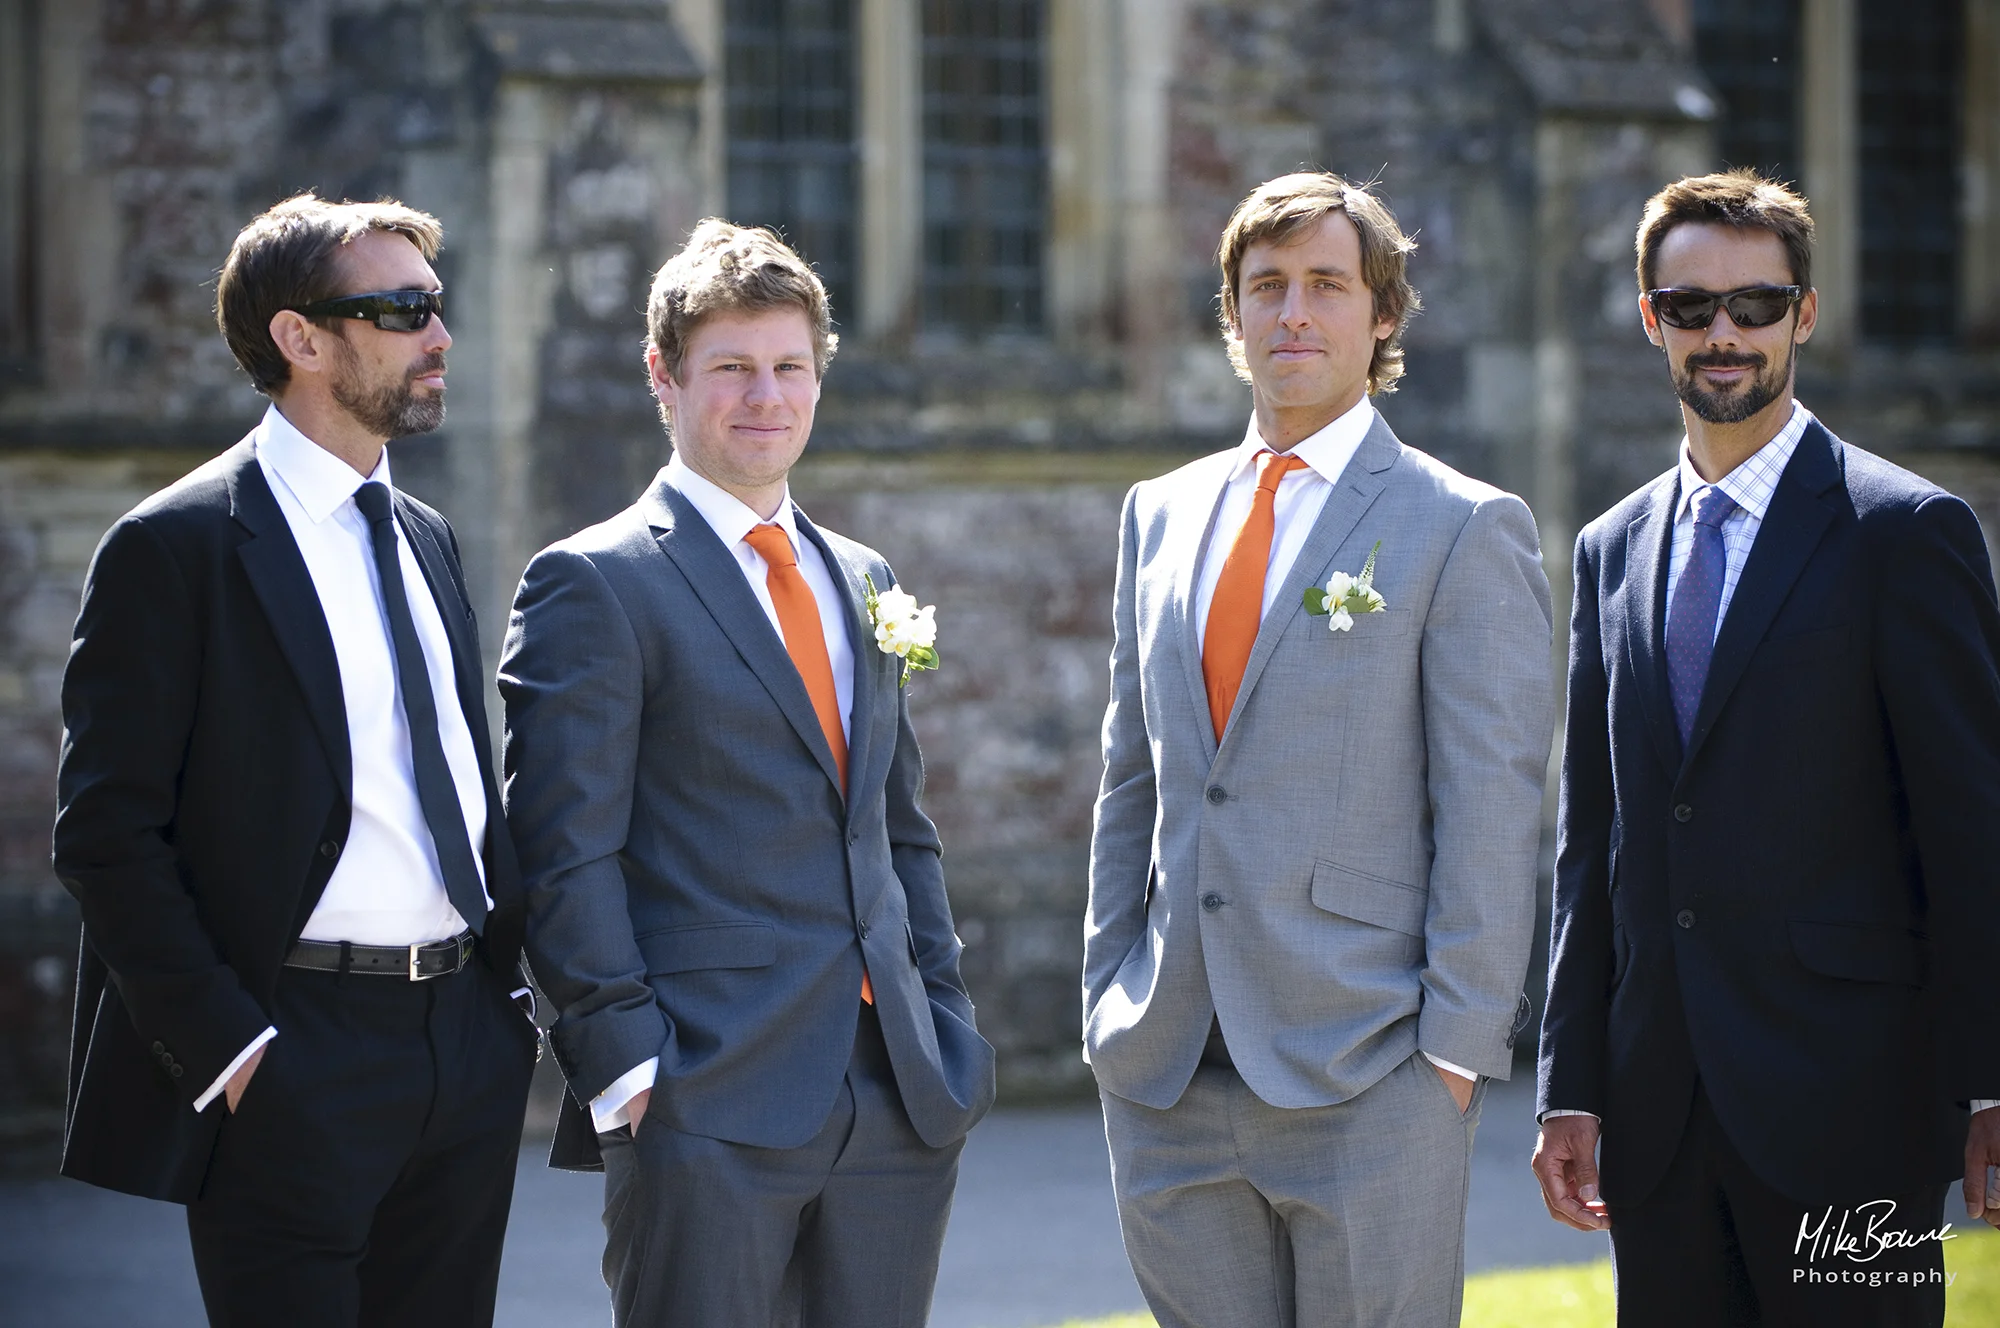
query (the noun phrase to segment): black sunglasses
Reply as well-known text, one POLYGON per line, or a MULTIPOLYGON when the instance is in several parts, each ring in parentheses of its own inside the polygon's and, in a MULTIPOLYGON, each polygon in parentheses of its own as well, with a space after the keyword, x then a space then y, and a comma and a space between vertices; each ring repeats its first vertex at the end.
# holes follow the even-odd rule
POLYGON ((427 327, 431 320, 442 313, 442 288, 435 290, 396 290, 340 296, 297 307, 294 311, 309 318, 338 317, 370 321, 380 329, 398 332, 413 332, 427 327))
POLYGON ((1802 296, 1802 287, 1795 285, 1753 286, 1723 293, 1716 293, 1694 288, 1664 288, 1646 291, 1646 298, 1659 320, 1679 330, 1704 330, 1710 326, 1718 308, 1726 309, 1732 322, 1739 328, 1752 329, 1769 326, 1781 320, 1802 296))

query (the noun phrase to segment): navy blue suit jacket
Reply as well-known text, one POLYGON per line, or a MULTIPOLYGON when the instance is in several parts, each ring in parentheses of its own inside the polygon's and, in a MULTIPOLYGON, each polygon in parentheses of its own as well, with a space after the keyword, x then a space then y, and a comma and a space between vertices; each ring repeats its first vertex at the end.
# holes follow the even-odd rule
POLYGON ((1989 967, 2000 918, 2000 629, 1990 562, 1976 518, 1959 499, 1812 424, 1783 474, 1720 629, 1692 736, 1683 750, 1668 690, 1664 645, 1665 581, 1679 476, 1666 474, 1586 527, 1577 546, 1549 992, 1540 1050, 1538 1109, 1584 1109, 1602 1117, 1602 1190, 1613 1207, 1648 1195, 1671 1162, 1699 1079, 1728 1138, 1764 1181, 1802 1203, 1899 1192, 1960 1173, 1969 1099, 2000 1097, 2000 996, 1989 967))

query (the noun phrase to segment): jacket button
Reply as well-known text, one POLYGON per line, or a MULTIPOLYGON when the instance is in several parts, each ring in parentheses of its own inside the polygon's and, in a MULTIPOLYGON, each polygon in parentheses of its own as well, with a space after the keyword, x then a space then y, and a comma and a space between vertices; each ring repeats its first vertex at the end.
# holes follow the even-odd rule
POLYGON ((168 1071, 171 1077, 178 1079, 182 1078, 184 1073, 183 1067, 178 1064, 174 1064, 169 1067, 168 1071))
POLYGON ((340 844, 332 840, 322 841, 319 847, 319 852, 322 857, 329 860, 337 858, 341 850, 340 844))
POLYGON ((1203 895, 1200 902, 1204 910, 1211 912, 1219 911, 1225 900, 1217 893, 1212 891, 1203 895))
POLYGON ((152 1044, 151 1051, 156 1056, 165 1056, 166 1050, 162 1042, 156 1041, 152 1044))
POLYGON ((1226 801, 1228 796, 1225 789, 1220 786, 1212 786, 1207 789, 1206 796, 1208 803, 1219 805, 1226 801))
POLYGON ((866 939, 870 935, 871 925, 868 921, 864 920, 859 923, 859 934, 862 939, 866 939))
POLYGON ((1690 804, 1683 803, 1675 806, 1673 810, 1673 816, 1677 822, 1686 823, 1692 820, 1695 811, 1690 804))
POLYGON ((1691 929, 1695 924, 1695 916, 1692 910, 1683 909, 1677 914, 1676 919, 1677 924, 1684 929, 1691 929))

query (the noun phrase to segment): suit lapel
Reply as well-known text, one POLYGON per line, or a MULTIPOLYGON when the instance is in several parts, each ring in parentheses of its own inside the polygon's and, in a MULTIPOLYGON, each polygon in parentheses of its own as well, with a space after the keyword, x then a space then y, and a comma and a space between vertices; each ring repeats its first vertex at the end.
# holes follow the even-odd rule
POLYGON ((818 549, 843 592, 847 630, 852 654, 851 705, 848 726, 847 789, 873 788, 876 777, 869 765, 875 754, 874 731, 879 655, 866 620, 864 571, 840 557, 795 502, 793 509, 799 532, 818 549))
POLYGON ((1401 444, 1379 413, 1323 506, 1267 614, 1262 619, 1229 720, 1234 723, 1289 623, 1304 610, 1304 590, 1320 580, 1320 575, 1387 485, 1383 475, 1400 457, 1401 444))
POLYGON ((1626 528, 1624 592, 1629 608, 1624 628, 1628 659, 1639 684, 1637 691, 1648 727, 1663 763, 1670 772, 1681 764, 1681 742, 1673 712, 1664 645, 1666 587, 1675 509, 1680 491, 1676 471, 1655 486, 1648 510, 1626 528))
POLYGON ((656 532, 656 543, 681 573, 750 670, 757 677, 837 789, 841 785, 839 773, 805 686, 778 632, 751 591, 739 565, 696 509, 663 478, 657 480, 641 504, 656 532))
POLYGON ((278 643, 300 686, 304 704, 345 797, 352 800, 352 760, 338 660, 314 584, 296 542, 257 461, 254 448, 247 438, 232 449, 225 474, 233 518, 253 536, 238 546, 236 553, 278 643))
POLYGON ((1833 511, 1820 496, 1840 481, 1840 471, 1827 431, 1816 423, 1807 428, 1778 483, 1769 508, 1758 531, 1717 636, 1683 765, 1691 763, 1789 592, 1832 522, 1833 511))
POLYGON ((1177 641, 1194 709, 1201 722, 1198 726, 1208 759, 1215 757, 1216 743, 1203 670, 1203 647, 1195 610, 1195 594, 1210 546, 1216 536, 1215 525, 1234 455, 1233 451, 1211 458, 1214 464, 1197 467, 1186 479, 1187 502, 1169 501, 1166 508, 1167 530, 1163 533, 1162 546, 1168 550, 1189 549, 1192 553, 1171 563, 1173 579, 1168 602, 1169 620, 1163 624, 1165 632, 1177 641))

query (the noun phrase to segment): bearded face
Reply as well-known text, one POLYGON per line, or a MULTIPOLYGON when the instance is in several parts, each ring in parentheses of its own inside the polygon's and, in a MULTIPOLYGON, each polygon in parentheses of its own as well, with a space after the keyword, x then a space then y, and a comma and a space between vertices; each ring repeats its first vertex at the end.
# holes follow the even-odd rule
POLYGON ((1797 343, 1788 343, 1783 361, 1774 365, 1767 355, 1747 350, 1701 350, 1690 354, 1678 365, 1669 364, 1677 396, 1697 417, 1711 424, 1732 424, 1746 420, 1786 394, 1797 352, 1797 343), (1697 371, 1744 368, 1752 370, 1744 381, 1717 390, 1703 387, 1697 371))
POLYGON ((371 434, 392 439, 430 432, 440 427, 445 419, 445 401, 441 392, 417 391, 416 379, 442 371, 446 362, 442 349, 425 353, 399 369, 368 365, 344 334, 334 338, 336 365, 330 388, 334 400, 371 434))

